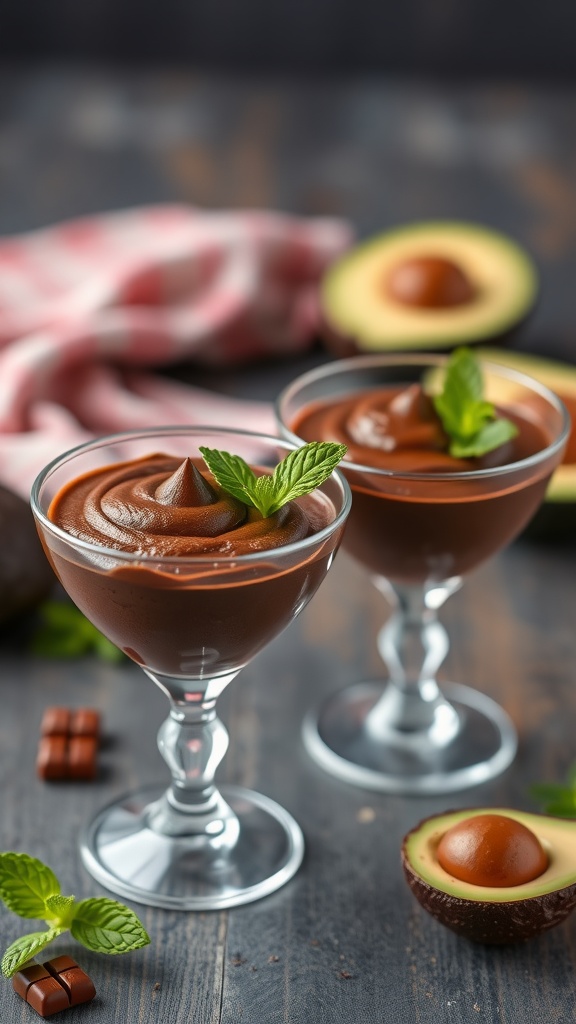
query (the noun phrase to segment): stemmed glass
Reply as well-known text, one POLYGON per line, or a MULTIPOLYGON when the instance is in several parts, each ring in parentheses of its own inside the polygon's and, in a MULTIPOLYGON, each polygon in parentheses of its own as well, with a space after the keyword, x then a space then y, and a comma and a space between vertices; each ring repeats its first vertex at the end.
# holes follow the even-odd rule
MULTIPOLYGON (((287 811, 265 796, 240 787, 215 785, 215 774, 228 746, 228 733, 216 715, 216 700, 240 670, 302 611, 323 580, 334 559, 350 505, 350 491, 344 478, 336 472, 310 495, 298 500, 315 524, 309 535, 275 548, 231 555, 221 551, 187 556, 135 553, 75 537, 54 522, 49 513, 53 500, 68 484, 100 468, 160 453, 198 461, 200 446, 229 451, 259 469, 270 470, 295 446, 282 440, 241 431, 196 427, 168 427, 124 433, 94 440, 60 456, 42 471, 32 487, 32 507, 45 551, 60 581, 83 613, 113 642, 135 660, 169 698, 170 714, 158 732, 158 747, 171 772, 172 782, 133 792, 101 811, 82 836, 81 853, 87 870, 108 889, 141 903, 175 909, 216 909, 246 903, 276 890, 292 877, 301 863, 304 848, 301 829, 287 811)), ((99 504, 96 515, 107 512, 99 504)))
MULTIPOLYGON (((496 466, 450 472, 411 472, 389 469, 382 457, 372 465, 345 460, 342 464, 353 492, 352 508, 342 546, 368 570, 376 587, 391 601, 393 612, 378 635, 378 650, 388 670, 388 680, 354 683, 308 714, 303 727, 304 743, 315 760, 339 779, 375 790, 402 793, 445 793, 478 784, 501 773, 513 760, 517 747, 516 731, 506 712, 488 696, 461 684, 439 685, 436 674, 449 649, 447 634, 437 615, 445 600, 461 586, 462 577, 510 542, 528 522, 542 500, 548 480, 561 459, 569 428, 569 418, 560 400, 544 386, 513 370, 489 364, 483 366, 486 400, 526 416, 542 432, 539 450, 520 460, 496 466)), ((442 374, 446 357, 421 355, 379 355, 348 358, 324 365, 297 378, 278 396, 276 414, 285 438, 311 440, 304 417, 312 408, 332 408, 340 399, 384 388, 402 389, 442 374)), ((347 441, 339 414, 331 415, 329 428, 313 437, 318 440, 347 441)))

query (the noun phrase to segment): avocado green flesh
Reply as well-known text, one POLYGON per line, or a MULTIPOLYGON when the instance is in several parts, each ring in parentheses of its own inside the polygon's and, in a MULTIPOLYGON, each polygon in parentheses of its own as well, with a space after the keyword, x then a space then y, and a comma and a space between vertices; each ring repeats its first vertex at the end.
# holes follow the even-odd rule
POLYGON ((573 886, 576 882, 576 821, 555 818, 507 809, 491 808, 458 811, 428 819, 406 837, 405 855, 412 869, 422 880, 433 888, 456 898, 479 903, 507 903, 530 899, 573 886), (543 874, 528 883, 511 887, 491 887, 477 886, 463 882, 446 872, 437 861, 435 852, 442 835, 456 823, 485 813, 498 814, 517 820, 536 834, 549 856, 549 866, 543 874))
POLYGON ((354 338, 362 349, 376 351, 393 348, 449 348, 460 342, 469 343, 488 340, 502 334, 521 321, 534 304, 538 288, 536 271, 528 255, 510 239, 478 225, 459 222, 426 222, 388 232, 358 245, 333 265, 324 280, 321 297, 323 309, 329 325, 344 336, 354 338), (470 280, 476 294, 472 302, 444 309, 408 306, 387 295, 386 280, 389 273, 403 261, 421 256, 440 256, 455 262, 470 280))
POLYGON ((558 362, 517 352, 505 352, 497 349, 483 348, 477 351, 481 357, 527 374, 540 382, 557 394, 565 404, 571 417, 574 427, 568 443, 563 463, 554 473, 547 490, 545 501, 557 503, 574 503, 576 499, 576 367, 558 362))

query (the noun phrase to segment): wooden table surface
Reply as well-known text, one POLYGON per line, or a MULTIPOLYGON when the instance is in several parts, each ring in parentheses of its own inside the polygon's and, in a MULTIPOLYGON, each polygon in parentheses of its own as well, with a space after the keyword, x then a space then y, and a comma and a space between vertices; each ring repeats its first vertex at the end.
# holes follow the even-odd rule
MULTIPOLYGON (((489 784, 445 798, 404 798, 375 794, 335 781, 311 761, 300 743, 301 720, 309 707, 354 679, 384 676, 374 640, 390 609, 342 551, 318 595, 300 618, 244 671, 223 696, 219 711, 232 739, 218 778, 259 790, 283 804, 300 822, 306 837, 306 860, 295 878, 275 895, 242 908, 212 913, 180 913, 135 907, 151 935, 151 946, 122 958, 92 955, 64 936, 53 948, 76 957, 95 980, 98 996, 92 1004, 68 1011, 67 1021, 224 1024, 433 1024, 478 1022, 543 1024, 576 1020, 576 914, 557 929, 526 944, 501 949, 473 945, 442 928, 415 903, 402 878, 399 859, 401 837, 423 817, 453 807, 495 805, 537 810, 528 788, 536 781, 560 781, 576 757, 576 635, 574 627, 575 543, 533 542, 524 537, 473 574, 441 613, 452 642, 441 676, 477 687, 502 702, 518 726, 521 747, 512 768, 489 784)), ((517 345, 576 362, 576 91, 490 85, 445 89, 417 83, 257 83, 198 78, 191 73, 113 73, 34 68, 2 70, 0 119, 0 232, 16 232, 86 212, 170 199, 217 207, 252 205, 347 216, 362 235, 402 221, 440 216, 478 220, 506 230, 532 249, 541 267, 543 286, 539 309, 517 345)), ((65 890, 82 898, 104 892, 83 870, 77 850, 77 831, 105 803, 139 783, 166 777, 154 737, 167 711, 165 699, 133 664, 111 666, 93 659, 51 661, 31 656, 26 646, 28 621, 0 634, 0 848, 26 851, 53 866, 65 890), (34 765, 41 714, 48 704, 95 705, 103 713, 105 736, 96 783, 48 784, 36 779, 34 765)), ((319 348, 304 358, 228 371, 185 368, 189 378, 229 393, 271 399, 287 380, 324 356, 319 348)), ((0 985, 0 1021, 10 1024, 34 1017, 5 980, 0 985)), ((21 920, 1 911, 3 947, 28 930, 21 920)))

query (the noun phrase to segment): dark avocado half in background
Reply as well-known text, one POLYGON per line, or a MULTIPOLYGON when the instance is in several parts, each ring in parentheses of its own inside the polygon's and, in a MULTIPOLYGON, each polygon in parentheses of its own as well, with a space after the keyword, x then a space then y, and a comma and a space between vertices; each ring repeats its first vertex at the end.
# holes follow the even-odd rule
POLYGON ((18 616, 34 608, 47 596, 55 584, 55 577, 42 548, 29 505, 25 500, 4 486, 0 486, 0 525, 3 541, 0 551, 0 624, 10 622, 18 616))
POLYGON ((571 417, 573 425, 562 464, 555 472, 547 490, 544 502, 526 529, 524 535, 535 539, 552 540, 576 539, 576 366, 514 351, 481 348, 477 354, 487 360, 508 366, 535 378, 553 391, 563 400, 571 417))
POLYGON ((524 321, 535 304, 538 288, 537 271, 529 255, 510 238, 483 226, 467 222, 431 221, 407 226, 386 232, 355 246, 331 266, 322 282, 320 300, 327 344, 338 354, 395 350, 448 350, 462 343, 500 341, 524 321))
POLYGON ((473 941, 488 944, 504 944, 523 941, 550 929, 563 921, 576 906, 576 820, 556 818, 507 809, 476 808, 452 811, 425 819, 405 837, 402 847, 402 863, 406 879, 415 897, 426 910, 441 923, 455 932, 473 941), (519 822, 536 835, 548 856, 548 868, 532 881, 509 887, 486 887, 464 882, 452 876, 441 867, 436 854, 441 838, 451 827, 467 819, 486 814, 505 816, 519 822))

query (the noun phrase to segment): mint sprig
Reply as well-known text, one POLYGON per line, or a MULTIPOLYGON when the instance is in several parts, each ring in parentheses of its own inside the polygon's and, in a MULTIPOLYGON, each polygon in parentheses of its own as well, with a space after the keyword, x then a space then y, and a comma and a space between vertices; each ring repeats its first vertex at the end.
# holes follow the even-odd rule
POLYGON ((576 762, 568 771, 566 783, 536 783, 530 789, 530 793, 542 805, 544 812, 552 816, 566 818, 576 818, 576 762))
POLYGON ((43 919, 47 926, 46 930, 33 932, 19 938, 8 947, 3 956, 0 967, 3 975, 9 978, 60 934, 69 930, 75 939, 92 951, 109 954, 118 954, 141 948, 149 943, 150 939, 142 924, 134 912, 119 902, 103 897, 92 898, 77 901, 74 896, 62 895, 59 881, 49 867, 25 853, 6 852, 0 854, 0 896, 7 908, 23 918, 43 919))
POLYGON ((29 644, 31 652, 36 655, 53 658, 77 658, 92 653, 102 660, 113 663, 126 660, 126 655, 94 626, 75 605, 68 601, 51 599, 44 602, 39 608, 39 623, 32 636, 29 644))
POLYGON ((30 933, 18 939, 7 948, 1 963, 2 974, 7 978, 12 977, 20 968, 44 949, 52 941, 67 929, 55 928, 40 932, 30 933))
POLYGON ((518 429, 512 421, 498 416, 494 405, 484 399, 484 385, 481 367, 472 352, 466 348, 460 348, 453 353, 447 364, 442 393, 433 396, 434 407, 450 440, 449 453, 456 458, 479 457, 499 447, 517 435, 518 429))
POLYGON ((220 450, 201 447, 200 451, 210 471, 222 489, 246 504, 257 509, 264 518, 273 514, 288 502, 309 493, 319 486, 329 477, 343 457, 347 449, 345 445, 328 442, 311 442, 289 453, 275 468, 272 474, 257 476, 243 458, 220 450))

